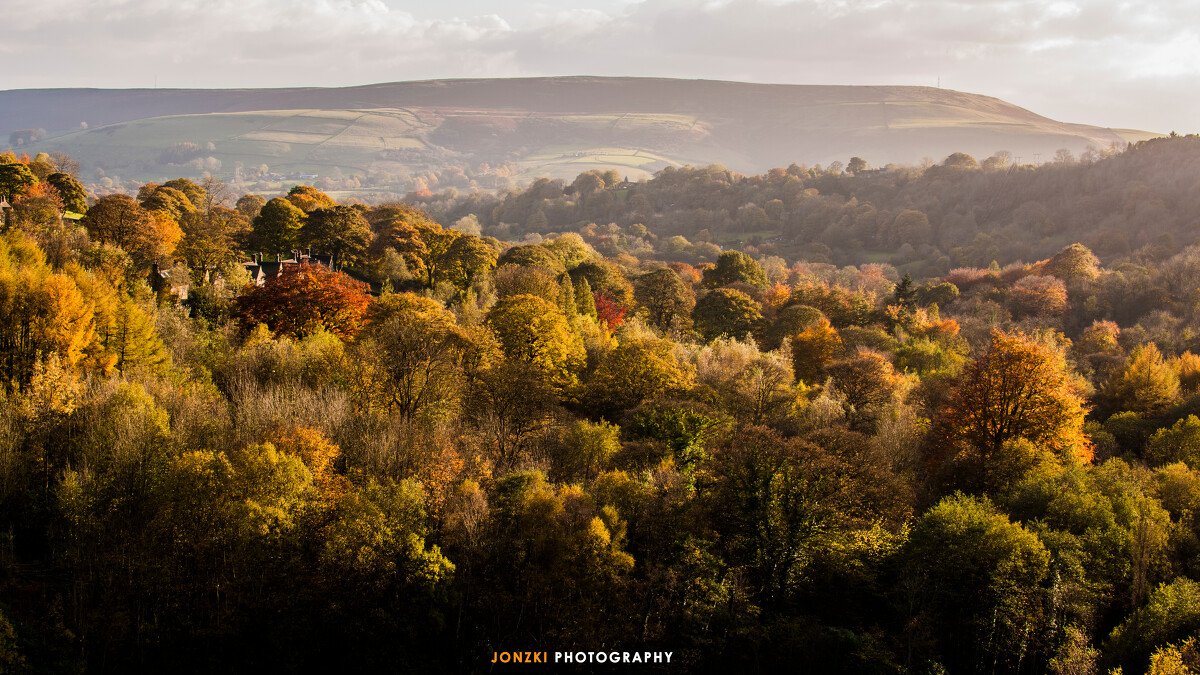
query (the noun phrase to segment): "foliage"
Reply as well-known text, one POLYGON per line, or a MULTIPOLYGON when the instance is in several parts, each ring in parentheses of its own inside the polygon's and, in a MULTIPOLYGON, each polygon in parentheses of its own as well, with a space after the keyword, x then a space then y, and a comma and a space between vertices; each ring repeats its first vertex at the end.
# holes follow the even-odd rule
POLYGON ((559 392, 565 391, 577 382, 577 376, 584 364, 585 355, 582 340, 572 329, 556 305, 532 295, 517 295, 500 301, 487 317, 487 324, 499 340, 507 358, 531 364, 541 371, 548 382, 559 392))
POLYGON ((738 290, 726 288, 718 288, 703 295, 697 302, 691 315, 696 329, 706 340, 712 340, 720 337, 745 338, 757 329, 762 318, 761 306, 748 295, 738 290))
POLYGON ((248 321, 267 324, 275 334, 301 337, 322 327, 345 340, 352 339, 361 329, 365 313, 370 304, 366 284, 352 279, 343 273, 333 272, 317 264, 302 264, 293 269, 286 269, 283 274, 268 279, 263 286, 251 288, 237 299, 237 313, 248 321))
POLYGON ((987 456, 998 454, 1009 439, 1022 438, 1055 450, 1065 457, 1090 458, 1090 444, 1082 430, 1085 407, 1075 382, 1070 376, 1061 352, 1021 333, 1008 334, 993 330, 987 349, 965 368, 935 425, 934 438, 947 449, 960 440, 970 444, 987 456))

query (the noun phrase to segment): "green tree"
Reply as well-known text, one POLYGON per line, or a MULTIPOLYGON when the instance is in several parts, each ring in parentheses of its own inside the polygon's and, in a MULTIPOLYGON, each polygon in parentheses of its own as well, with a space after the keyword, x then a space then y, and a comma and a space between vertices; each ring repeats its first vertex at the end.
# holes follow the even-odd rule
POLYGON ((279 197, 270 200, 264 205, 252 224, 251 246, 257 250, 271 254, 280 253, 294 249, 299 243, 306 218, 305 213, 287 200, 279 197))
POLYGON ((66 209, 75 213, 82 214, 87 211, 87 192, 76 178, 66 173, 52 173, 47 178, 47 182, 53 186, 58 192, 66 209))
POLYGON ((333 206, 329 207, 316 208, 308 212, 308 217, 300 238, 303 244, 311 246, 317 251, 331 256, 332 265, 335 270, 346 265, 354 266, 361 260, 367 250, 371 235, 369 225, 364 217, 355 208, 348 206, 333 206))
MULTIPOLYGON (((1042 629, 1040 584, 1049 572, 1050 555, 1037 537, 996 509, 989 500, 958 494, 945 498, 918 520, 903 554, 908 566, 904 572, 908 594, 909 630, 924 630, 936 640, 935 650, 950 672, 973 672, 979 663, 1002 663, 1004 671, 1014 670, 1027 654, 1028 636, 1042 629)), ((919 649, 918 635, 909 634, 910 645, 919 649)))
POLYGON ((1200 418, 1189 414, 1187 418, 1179 420, 1169 428, 1159 429, 1152 435, 1146 449, 1146 460, 1153 466, 1161 466, 1178 462, 1183 462, 1193 469, 1200 469, 1200 418))
POLYGON ((464 234, 455 238, 448 248, 442 253, 435 255, 432 268, 434 270, 433 283, 449 283, 464 292, 477 280, 482 278, 497 266, 497 251, 478 236, 464 234))
POLYGON ((695 296, 690 287, 682 281, 674 271, 668 268, 664 268, 642 275, 634 283, 636 301, 645 309, 650 324, 662 331, 669 331, 673 328, 680 328, 688 318, 696 303, 695 296))
POLYGON ((0 163, 0 197, 10 203, 27 188, 37 183, 37 179, 25 164, 17 163, 0 163))
POLYGON ((760 264, 748 255, 740 251, 727 251, 720 254, 715 267, 705 270, 703 276, 703 285, 708 288, 715 288, 728 285, 737 282, 743 282, 759 288, 765 289, 769 283, 765 272, 760 264))
POLYGON ((743 340, 757 329, 762 321, 761 306, 746 294, 738 290, 726 288, 718 288, 708 292, 697 301, 692 313, 692 318, 696 329, 706 341, 725 336, 743 340))

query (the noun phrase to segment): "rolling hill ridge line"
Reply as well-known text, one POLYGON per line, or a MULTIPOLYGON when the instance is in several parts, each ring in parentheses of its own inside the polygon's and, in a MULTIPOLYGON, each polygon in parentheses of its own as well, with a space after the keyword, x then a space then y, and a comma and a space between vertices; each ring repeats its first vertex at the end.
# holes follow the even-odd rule
POLYGON ((1156 135, 1055 121, 993 97, 929 87, 754 84, 722 81, 578 76, 535 78, 435 80, 330 88, 236 89, 34 89, 0 91, 0 133, 42 128, 48 137, 17 148, 18 152, 63 151, 79 156, 85 164, 103 159, 109 169, 129 178, 176 174, 158 158, 177 143, 199 143, 222 166, 265 164, 281 170, 321 173, 413 175, 446 167, 511 162, 515 178, 568 177, 596 167, 627 169, 635 180, 670 165, 721 163, 739 171, 758 172, 787 164, 844 161, 856 154, 876 166, 936 159, 957 151, 985 156, 1001 149, 1031 158, 1065 148, 1077 153, 1156 135))

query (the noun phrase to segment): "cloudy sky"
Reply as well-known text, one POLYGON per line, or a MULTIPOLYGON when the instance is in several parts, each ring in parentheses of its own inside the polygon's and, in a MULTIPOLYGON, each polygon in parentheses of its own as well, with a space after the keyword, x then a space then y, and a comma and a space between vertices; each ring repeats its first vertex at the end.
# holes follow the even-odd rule
POLYGON ((0 0, 6 24, 0 43, 0 88, 83 87, 206 87, 332 86, 419 79, 587 74, 676 77, 805 84, 876 84, 935 85, 999 97, 1055 119, 1106 126, 1187 133, 1200 131, 1200 2, 1193 0, 714 0, 705 3, 676 0, 562 0, 555 2, 456 0, 409 2, 398 0, 0 0))

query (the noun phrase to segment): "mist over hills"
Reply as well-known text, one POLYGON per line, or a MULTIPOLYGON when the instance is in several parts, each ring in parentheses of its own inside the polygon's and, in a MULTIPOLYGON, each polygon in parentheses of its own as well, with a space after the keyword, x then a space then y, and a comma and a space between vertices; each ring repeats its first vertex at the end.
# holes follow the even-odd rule
POLYGON ((7 133, 15 151, 65 151, 79 158, 86 170, 100 166, 106 174, 145 180, 205 171, 231 176, 236 166, 329 176, 374 175, 375 181, 400 186, 420 175, 456 167, 481 187, 503 187, 508 181, 543 176, 570 178, 592 168, 614 168, 635 180, 671 165, 720 163, 741 172, 758 172, 792 163, 827 163, 860 156, 873 166, 937 159, 958 151, 982 157, 1003 149, 1029 162, 1063 148, 1078 153, 1155 135, 1055 121, 992 97, 928 87, 776 85, 650 78, 556 77, 544 78, 443 80, 332 88, 196 90, 112 90, 90 89, 14 90, 0 92, 0 133, 7 133), (45 138, 23 137, 19 130, 45 130, 45 138))

